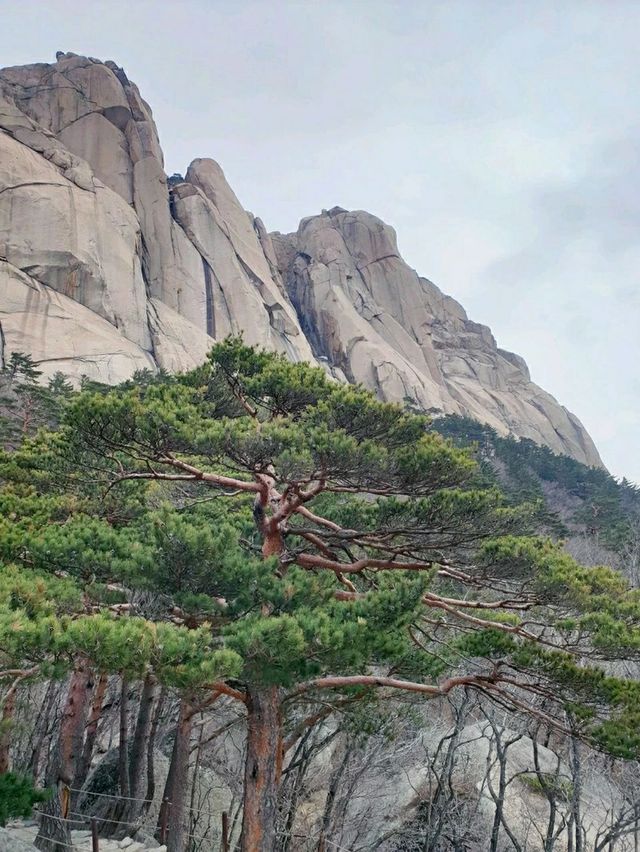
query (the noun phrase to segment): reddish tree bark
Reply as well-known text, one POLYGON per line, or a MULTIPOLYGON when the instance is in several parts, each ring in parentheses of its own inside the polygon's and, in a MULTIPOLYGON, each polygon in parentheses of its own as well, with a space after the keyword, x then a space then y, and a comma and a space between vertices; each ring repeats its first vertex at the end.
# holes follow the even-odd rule
POLYGON ((278 794, 282 767, 283 737, 279 690, 275 686, 249 689, 247 703, 247 751, 245 765, 243 822, 240 844, 241 852, 271 852, 276 848, 278 805, 278 794))
POLYGON ((44 852, 59 852, 60 848, 70 844, 71 839, 69 822, 65 821, 69 816, 70 796, 70 788, 73 782, 76 766, 82 751, 83 737, 90 693, 91 670, 87 660, 83 657, 78 657, 70 681, 66 702, 62 717, 56 749, 47 774, 47 784, 54 788, 54 795, 41 808, 42 816, 35 845, 44 852))
POLYGON ((94 692, 86 728, 83 750, 77 766, 73 787, 81 789, 87 778, 91 765, 98 728, 108 684, 108 675, 102 672, 95 683, 94 692))

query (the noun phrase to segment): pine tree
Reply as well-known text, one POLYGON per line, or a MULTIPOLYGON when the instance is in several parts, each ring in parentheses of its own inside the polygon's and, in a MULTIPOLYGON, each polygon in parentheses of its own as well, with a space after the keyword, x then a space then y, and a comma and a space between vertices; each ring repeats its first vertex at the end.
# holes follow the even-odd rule
POLYGON ((331 382, 321 370, 248 348, 235 338, 215 346, 206 365, 185 375, 128 383, 119 389, 89 389, 69 402, 60 431, 28 441, 6 464, 5 504, 15 516, 1 556, 41 575, 62 570, 91 610, 80 615, 49 614, 44 649, 42 619, 19 600, 20 648, 14 652, 29 663, 46 654, 47 665, 69 665, 80 650, 99 669, 141 679, 149 674, 181 691, 187 726, 189 707, 224 694, 244 706, 248 718, 242 844, 244 852, 275 849, 281 772, 286 755, 306 730, 342 704, 362 701, 377 690, 432 699, 464 686, 512 709, 527 712, 562 730, 567 706, 580 721, 580 735, 602 748, 627 757, 638 753, 638 684, 606 676, 600 660, 637 657, 640 647, 640 599, 612 570, 581 568, 551 541, 529 536, 534 517, 531 507, 509 505, 495 488, 480 487, 472 456, 429 429, 427 419, 376 399, 364 389, 331 382), (105 590, 112 587, 147 591, 147 610, 124 617, 113 615, 105 590), (127 663, 127 641, 142 649, 140 662, 127 663))
POLYGON ((58 421, 65 403, 71 396, 73 388, 61 373, 57 373, 45 383, 42 382, 42 372, 30 356, 14 351, 0 372, 0 444, 12 448, 18 446, 24 438, 31 436, 41 427, 55 425, 58 421))
POLYGON ((29 779, 22 778, 10 772, 0 773, 0 827, 4 827, 8 819, 18 817, 28 817, 34 805, 46 801, 47 797, 47 791, 36 790, 29 779))

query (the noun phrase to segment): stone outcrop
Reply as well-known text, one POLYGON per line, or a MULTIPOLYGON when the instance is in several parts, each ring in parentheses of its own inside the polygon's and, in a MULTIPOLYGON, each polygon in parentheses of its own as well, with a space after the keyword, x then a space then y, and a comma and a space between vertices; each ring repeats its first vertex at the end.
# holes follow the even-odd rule
POLYGON ((9 263, 0 260, 0 316, 1 340, 5 354, 12 351, 28 352, 39 364, 46 376, 59 371, 70 376, 86 375, 99 381, 113 383, 120 381, 139 369, 155 369, 156 365, 150 353, 121 334, 115 326, 96 313, 64 294, 41 283, 9 263))
POLYGON ((469 320, 462 306, 428 280, 420 277, 400 258, 394 230, 370 213, 336 208, 303 220, 296 234, 272 236, 282 276, 316 356, 326 361, 336 376, 367 385, 385 400, 404 400, 416 408, 439 414, 459 413, 487 423, 500 432, 529 438, 592 465, 601 464, 596 449, 579 420, 531 381, 525 362, 518 356, 499 348, 489 328, 469 320))
POLYGON ((195 159, 184 176, 166 177, 158 135, 150 107, 117 64, 61 52, 56 62, 0 70, 0 357, 12 351, 30 352, 47 376, 59 370, 76 379, 83 376, 115 384, 139 369, 185 370, 202 361, 212 341, 241 331, 246 341, 283 353, 293 360, 319 361, 336 379, 362 382, 384 399, 404 401, 435 414, 462 413, 488 423, 502 433, 525 436, 589 464, 601 465, 595 446, 577 419, 531 381, 522 358, 498 348, 489 329, 468 319, 461 306, 407 266, 398 253, 394 230, 370 214, 334 209, 302 221, 296 235, 269 234, 261 221, 244 210, 213 159, 195 159))
POLYGON ((260 238, 269 246, 267 234, 240 205, 218 165, 211 160, 195 160, 184 179, 169 188, 156 129, 150 109, 123 71, 116 64, 63 53, 56 63, 4 69, 0 74, 0 313, 5 351, 29 351, 47 374, 61 369, 73 377, 84 376, 117 383, 141 368, 186 369, 202 361, 214 338, 242 331, 247 340, 287 354, 290 358, 313 360, 313 354, 275 271, 273 249, 268 260, 260 238))

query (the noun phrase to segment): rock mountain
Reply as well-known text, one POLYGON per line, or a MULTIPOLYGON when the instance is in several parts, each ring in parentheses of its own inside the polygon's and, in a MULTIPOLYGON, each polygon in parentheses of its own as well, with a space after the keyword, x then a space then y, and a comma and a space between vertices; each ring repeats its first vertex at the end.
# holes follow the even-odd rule
POLYGON ((149 107, 123 70, 114 63, 58 52, 57 61, 0 70, 0 342, 2 359, 13 351, 29 352, 48 376, 59 371, 115 384, 141 368, 175 371, 201 363, 213 339, 242 331, 246 341, 279 351, 296 360, 318 361, 336 378, 364 383, 385 400, 403 400, 434 413, 461 413, 492 425, 499 433, 527 437, 590 465, 602 465, 596 448, 578 419, 532 381, 522 357, 498 348, 489 328, 469 320, 461 305, 411 269, 399 255, 394 230, 370 213, 334 208, 303 220, 295 234, 268 233, 262 221, 243 209, 218 164, 210 159, 194 159, 184 176, 166 177, 157 130, 149 107))

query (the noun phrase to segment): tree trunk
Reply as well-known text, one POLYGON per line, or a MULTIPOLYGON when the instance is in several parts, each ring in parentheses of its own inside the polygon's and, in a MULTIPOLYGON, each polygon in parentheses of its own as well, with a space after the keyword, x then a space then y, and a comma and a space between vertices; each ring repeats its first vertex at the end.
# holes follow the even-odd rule
POLYGON ((577 737, 572 736, 571 741, 571 751, 570 762, 572 773, 573 788, 571 800, 571 815, 573 819, 575 834, 575 852, 583 852, 584 848, 582 829, 581 800, 582 790, 582 765, 580 749, 580 745, 577 737))
POLYGON ((120 795, 124 797, 130 797, 129 754, 128 729, 129 693, 129 682, 126 676, 122 675, 120 710, 119 741, 119 787, 120 795))
POLYGON ((108 674, 101 673, 96 684, 86 729, 83 749, 75 774, 73 786, 79 790, 83 787, 91 767, 98 727, 108 684, 108 674))
POLYGON ((58 682, 51 680, 48 685, 46 691, 35 726, 31 756, 29 765, 33 781, 37 784, 40 779, 40 766, 43 747, 48 734, 51 714, 58 697, 60 686, 58 682))
POLYGON ((90 693, 91 670, 86 659, 78 658, 71 677, 67 698, 61 722, 56 749, 47 774, 47 785, 56 788, 53 795, 41 808, 42 815, 38 835, 34 844, 44 852, 57 852, 71 841, 70 826, 68 820, 71 788, 75 774, 76 766, 81 754, 88 702, 90 693))
POLYGON ((16 701, 17 683, 10 687, 5 697, 0 724, 0 774, 7 773, 11 767, 10 755, 13 723, 16 705, 16 701))
POLYGON ((279 814, 282 831, 277 847, 280 852, 289 852, 292 848, 292 832, 299 801, 307 775, 313 754, 313 740, 314 728, 309 726, 299 741, 291 758, 290 763, 291 770, 288 775, 285 785, 281 785, 279 800, 279 814))
POLYGON ((154 798, 155 792, 155 769, 154 752, 158 729, 166 700, 167 693, 166 688, 163 686, 160 691, 152 722, 147 752, 147 764, 146 769, 147 785, 145 797, 146 801, 144 809, 145 813, 149 808, 154 798))
POLYGON ((129 775, 130 781, 130 797, 135 798, 142 798, 146 771, 146 760, 153 718, 153 710, 158 690, 157 681, 152 675, 148 675, 145 679, 140 699, 137 718, 130 755, 129 775))
POLYGON ((317 852, 326 852, 327 844, 327 838, 331 824, 336 797, 341 780, 350 760, 349 747, 345 745, 345 751, 336 772, 333 773, 330 782, 322 818, 320 834, 317 846, 317 852))
MULTIPOLYGON (((199 824, 201 815, 196 806, 196 795, 198 792, 197 780, 200 767, 202 744, 204 737, 204 724, 200 723, 197 744, 195 748, 195 760, 192 773, 190 798, 188 815, 186 821, 190 835, 202 834, 199 824)), ((222 852, 229 852, 228 848, 222 852)), ((224 839, 221 844, 224 846, 224 839)))
POLYGON ((278 806, 278 795, 282 764, 282 721, 278 687, 249 688, 247 706, 248 712, 244 788, 244 810, 240 846, 241 852, 272 852, 276 849, 278 806))
POLYGON ((129 679, 123 674, 121 684, 119 715, 118 777, 119 781, 119 798, 112 800, 103 825, 103 832, 106 836, 122 838, 132 832, 132 827, 124 823, 124 815, 130 803, 129 748, 129 734, 128 730, 129 716, 129 679))
POLYGON ((490 720, 496 751, 496 756, 499 765, 498 788, 496 793, 491 780, 493 765, 491 759, 491 741, 489 745, 489 749, 487 757, 487 772, 486 776, 487 786, 496 808, 493 823, 490 844, 490 852, 498 852, 498 840, 501 826, 503 827, 511 842, 514 852, 523 852, 522 848, 505 817, 504 810, 505 799, 508 785, 513 781, 513 777, 507 780, 508 749, 522 738, 522 733, 509 740, 502 740, 502 731, 490 720))
POLYGON ((167 852, 184 852, 187 845, 188 824, 186 808, 188 789, 190 746, 194 715, 194 710, 185 698, 181 699, 177 728, 163 798, 170 803, 169 817, 168 822, 169 830, 166 840, 167 852))
POLYGON ((153 708, 157 693, 157 682, 152 675, 148 675, 145 680, 140 698, 136 723, 129 753, 129 800, 124 803, 122 821, 135 826, 145 810, 145 803, 143 799, 145 791, 145 783, 153 717, 153 708))

